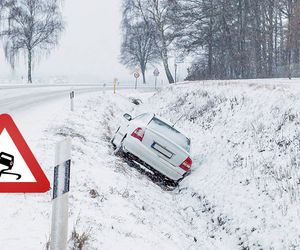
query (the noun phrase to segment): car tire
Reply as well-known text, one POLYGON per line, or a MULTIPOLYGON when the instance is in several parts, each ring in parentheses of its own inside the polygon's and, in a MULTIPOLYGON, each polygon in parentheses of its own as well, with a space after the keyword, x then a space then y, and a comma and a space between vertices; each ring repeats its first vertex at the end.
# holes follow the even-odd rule
POLYGON ((165 185, 168 186, 175 188, 179 185, 179 181, 176 181, 168 178, 166 179, 165 180, 165 185))

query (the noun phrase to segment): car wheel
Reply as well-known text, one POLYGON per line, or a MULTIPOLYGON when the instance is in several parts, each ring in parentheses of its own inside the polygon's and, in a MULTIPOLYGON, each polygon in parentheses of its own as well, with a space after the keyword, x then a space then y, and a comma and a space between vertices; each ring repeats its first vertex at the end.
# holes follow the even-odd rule
POLYGON ((154 174, 156 178, 155 177, 156 181, 155 179, 156 182, 160 182, 162 185, 168 189, 168 187, 172 189, 169 190, 172 190, 177 187, 180 181, 181 180, 178 180, 176 181, 169 178, 164 175, 158 171, 153 168, 151 168, 151 169, 154 174))
POLYGON ((178 186, 179 182, 180 181, 176 181, 169 178, 165 177, 163 181, 165 186, 167 187, 168 186, 174 188, 176 188, 178 186))

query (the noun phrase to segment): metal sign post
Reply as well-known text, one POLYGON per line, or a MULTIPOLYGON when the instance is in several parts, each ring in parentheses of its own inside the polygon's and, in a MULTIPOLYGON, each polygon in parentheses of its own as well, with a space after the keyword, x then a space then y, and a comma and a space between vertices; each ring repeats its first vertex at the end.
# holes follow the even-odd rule
POLYGON ((74 111, 74 101, 75 93, 76 92, 72 91, 70 93, 70 99, 71 111, 74 111))
POLYGON ((158 69, 156 68, 153 73, 155 77, 155 89, 157 89, 157 77, 158 77, 160 73, 158 69))
POLYGON ((137 81, 140 76, 140 74, 137 70, 134 74, 135 79, 136 77, 135 85, 135 89, 137 89, 137 81))
POLYGON ((53 187, 52 212, 51 240, 50 247, 51 250, 67 250, 68 230, 68 197, 70 182, 70 176, 71 154, 71 138, 68 138, 61 142, 56 145, 55 160, 54 178, 53 187))

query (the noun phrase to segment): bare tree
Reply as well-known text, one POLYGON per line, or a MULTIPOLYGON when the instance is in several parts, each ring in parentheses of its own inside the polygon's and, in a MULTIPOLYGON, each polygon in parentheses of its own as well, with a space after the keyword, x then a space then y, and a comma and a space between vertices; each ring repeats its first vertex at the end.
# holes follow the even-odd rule
POLYGON ((58 4, 56 0, 11 0, 8 5, 7 26, 3 33, 4 39, 5 56, 13 68, 17 58, 22 52, 26 55, 27 59, 28 79, 28 83, 32 83, 32 65, 37 56, 43 55, 49 53, 58 43, 60 35, 64 29, 64 24, 58 4))
POLYGON ((4 5, 4 0, 0 0, 0 11, 1 11, 4 5))
POLYGON ((285 16, 287 20, 286 41, 287 39, 286 45, 286 49, 288 68, 288 76, 291 80, 292 76, 292 68, 293 64, 299 64, 300 56, 300 51, 299 53, 300 45, 299 43, 300 39, 299 35, 300 15, 300 2, 297 0, 284 0, 281 6, 281 10, 284 16, 285 16))
POLYGON ((147 64, 155 59, 154 37, 151 30, 140 15, 138 10, 135 5, 135 0, 124 0, 122 6, 122 34, 121 55, 120 60, 122 64, 131 69, 133 69, 137 67, 141 69, 144 84, 146 83, 145 74, 147 64))
POLYGON ((139 11, 139 15, 144 19, 145 23, 154 27, 155 43, 160 55, 160 57, 163 63, 166 75, 168 79, 169 83, 174 83, 174 79, 171 73, 169 66, 169 52, 172 46, 173 42, 176 37, 176 29, 172 24, 174 16, 173 6, 176 4, 174 0, 138 0, 131 0, 135 6, 139 11))
POLYGON ((176 49, 182 51, 186 55, 188 54, 196 59, 189 70, 188 79, 212 79, 243 78, 282 77, 286 76, 288 71, 289 78, 293 75, 300 75, 300 0, 177 0, 176 21, 171 23, 176 26, 175 30, 183 30, 176 38, 176 49))
POLYGON ((130 68, 134 68, 138 65, 141 70, 144 84, 146 83, 145 73, 147 68, 147 64, 156 62, 158 58, 158 54, 154 42, 153 30, 149 29, 149 27, 143 22, 137 23, 132 25, 124 21, 122 26, 123 32, 123 41, 121 47, 121 63, 122 63, 130 68))
MULTIPOLYGON (((0 0, 0 28, 1 26, 2 19, 3 17, 2 16, 4 8, 6 1, 7 0, 0 0)), ((0 35, 1 37, 1 32, 0 35)))

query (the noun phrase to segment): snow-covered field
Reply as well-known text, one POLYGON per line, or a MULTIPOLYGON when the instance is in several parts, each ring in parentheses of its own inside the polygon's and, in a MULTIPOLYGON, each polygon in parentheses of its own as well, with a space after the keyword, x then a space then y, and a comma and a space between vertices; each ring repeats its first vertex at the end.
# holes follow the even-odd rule
MULTIPOLYGON (((73 138, 69 225, 69 235, 79 235, 69 242, 70 249, 76 245, 76 239, 86 235, 85 249, 300 249, 300 192, 300 151, 300 89, 297 85, 300 81, 295 80, 289 84, 285 84, 288 80, 249 81, 198 82, 177 84, 163 89, 157 92, 124 90, 115 95, 110 91, 77 95, 75 103, 75 112, 69 112, 69 98, 50 99, 36 106, 12 112, 13 116, 52 183, 53 176, 54 154, 55 143, 68 135, 73 138), (169 192, 153 181, 140 170, 129 166, 120 158, 114 156, 109 141, 114 131, 123 120, 122 115, 125 111, 135 115, 146 111, 154 112, 172 121, 182 117, 177 126, 192 138, 193 172, 174 190, 169 192), (137 106, 130 102, 130 97, 143 99, 143 105, 137 106)), ((51 209, 51 191, 45 194, 6 195, 2 194, 0 198, 2 213, 0 231, 1 249, 45 249, 50 233, 51 209)))

